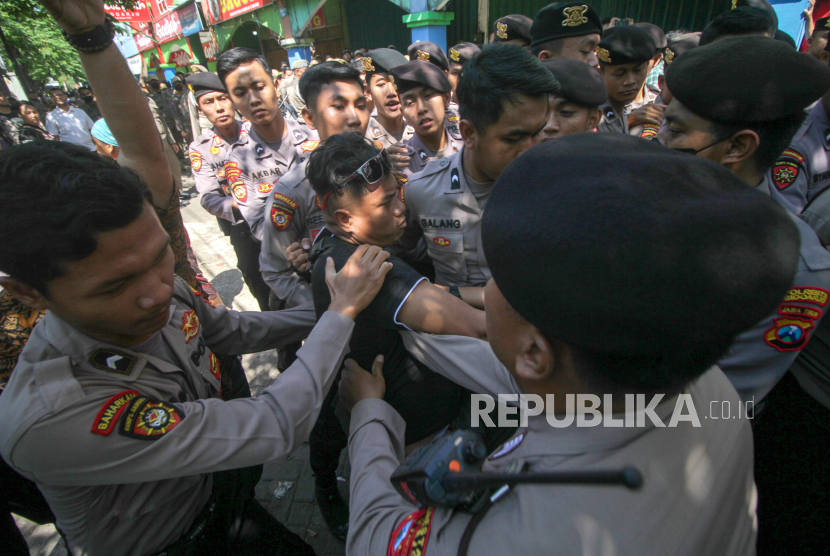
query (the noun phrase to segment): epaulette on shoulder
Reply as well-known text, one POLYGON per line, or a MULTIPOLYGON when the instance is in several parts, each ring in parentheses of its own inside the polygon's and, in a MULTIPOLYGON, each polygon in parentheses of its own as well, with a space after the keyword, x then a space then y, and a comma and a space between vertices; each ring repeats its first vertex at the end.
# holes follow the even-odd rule
POLYGON ((452 165, 449 163, 441 164, 449 159, 445 158, 443 159, 430 161, 421 171, 411 175, 409 178, 408 184, 424 178, 428 177, 443 171, 448 171, 452 165))

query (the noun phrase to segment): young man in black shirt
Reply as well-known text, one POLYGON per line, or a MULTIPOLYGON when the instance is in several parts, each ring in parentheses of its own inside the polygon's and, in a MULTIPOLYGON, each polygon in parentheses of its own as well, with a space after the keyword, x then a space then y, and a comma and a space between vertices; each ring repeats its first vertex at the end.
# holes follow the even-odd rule
MULTIPOLYGON (((409 449, 430 438, 457 417, 462 389, 433 371, 409 355, 399 334, 400 330, 414 330, 437 334, 451 334, 482 338, 486 335, 484 314, 448 292, 433 285, 405 262, 392 256, 393 267, 376 299, 359 318, 350 342, 350 358, 364 368, 370 368, 376 357, 383 356, 383 372, 387 387, 385 400, 398 410, 406 423, 405 443, 409 449)), ((309 158, 306 174, 322 210, 326 226, 320 233, 312 249, 312 292, 316 310, 319 316, 325 309, 329 294, 325 281, 325 261, 332 257, 336 268, 341 268, 353 252, 363 243, 388 248, 400 238, 406 225, 404 206, 398 196, 399 185, 392 173, 392 164, 386 151, 376 149, 370 141, 355 132, 331 136, 309 158)), ((326 403, 312 437, 324 435, 332 453, 338 454, 347 445, 347 436, 335 414, 337 398, 334 388, 326 403)), ((327 458, 328 466, 313 456, 311 462, 319 488, 329 482, 336 484, 335 472, 338 458, 327 458)))

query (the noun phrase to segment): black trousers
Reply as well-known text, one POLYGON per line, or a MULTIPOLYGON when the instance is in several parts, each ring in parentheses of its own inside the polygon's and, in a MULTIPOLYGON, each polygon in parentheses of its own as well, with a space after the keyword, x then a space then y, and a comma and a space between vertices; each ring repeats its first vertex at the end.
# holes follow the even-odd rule
POLYGON ((261 311, 269 310, 268 302, 270 293, 270 289, 263 279, 260 270, 259 259, 261 244, 252 234, 248 224, 244 221, 234 225, 222 218, 217 218, 220 228, 229 239, 237 257, 237 267, 242 273, 244 281, 260 306, 261 311))
POLYGON ((764 400, 765 407, 753 424, 755 444, 755 480, 758 491, 758 533, 757 556, 792 554, 807 556, 827 554, 826 532, 828 524, 827 512, 830 501, 827 466, 830 455, 830 411, 805 393, 789 371, 764 400))

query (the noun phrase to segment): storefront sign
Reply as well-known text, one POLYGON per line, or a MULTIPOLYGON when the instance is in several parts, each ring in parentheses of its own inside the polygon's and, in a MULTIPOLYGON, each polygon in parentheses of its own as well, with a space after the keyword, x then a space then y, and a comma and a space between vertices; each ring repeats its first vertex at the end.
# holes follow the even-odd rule
POLYGON ((144 2, 138 2, 135 10, 128 10, 118 7, 105 5, 104 7, 106 12, 112 16, 118 21, 127 22, 136 22, 151 21, 152 19, 150 11, 144 2))
POLYGON ((200 14, 195 3, 186 6, 178 10, 177 11, 183 35, 188 36, 192 35, 204 30, 202 23, 200 14))
POLYGON ((215 61, 220 52, 219 46, 212 34, 208 31, 203 31, 198 33, 203 48, 204 54, 208 61, 215 61))
POLYGON ((312 29, 321 28, 326 26, 326 21, 324 11, 321 6, 311 19, 309 27, 312 29))
POLYGON ((158 20, 154 24, 155 35, 160 45, 176 38, 182 36, 182 27, 179 18, 178 12, 173 11, 168 15, 158 20))
POLYGON ((187 66, 190 62, 190 53, 186 50, 183 49, 179 45, 173 46, 167 58, 168 64, 173 64, 177 66, 187 66))
POLYGON ((260 8, 266 4, 270 3, 270 0, 209 0, 210 16, 212 23, 228 20, 260 8))
POLYGON ((131 24, 131 26, 135 31, 134 38, 138 51, 142 52, 154 47, 155 45, 152 38, 147 24, 131 24))
POLYGON ((142 68, 142 55, 136 55, 127 59, 128 65, 132 74, 136 75, 140 75, 142 68))

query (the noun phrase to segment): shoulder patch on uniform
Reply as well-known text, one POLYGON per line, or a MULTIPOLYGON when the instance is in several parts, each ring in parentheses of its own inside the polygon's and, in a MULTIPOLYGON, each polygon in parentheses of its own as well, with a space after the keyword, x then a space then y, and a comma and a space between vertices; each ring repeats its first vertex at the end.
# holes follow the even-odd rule
POLYGON ((399 180, 400 186, 398 189, 398 197, 400 201, 404 206, 406 205, 405 198, 405 186, 408 180, 407 180, 406 176, 400 175, 403 177, 399 178, 397 174, 395 178, 399 180))
POLYGON ((131 400, 127 408, 123 413, 118 430, 120 435, 143 440, 156 440, 180 424, 185 416, 180 410, 172 406, 144 396, 138 396, 131 400))
POLYGON ((220 362, 218 357, 212 352, 209 355, 210 371, 217 380, 221 380, 220 362))
POLYGON ((111 433, 114 429, 119 417, 132 399, 139 395, 138 390, 125 390, 114 395, 103 404, 96 417, 91 430, 92 433, 107 436, 111 433))
POLYGON ((525 437, 525 433, 522 433, 504 443, 500 448, 489 457, 490 461, 504 456, 508 454, 517 448, 521 444, 525 437))
POLYGON ((648 140, 652 140, 656 137, 660 127, 652 124, 643 124, 643 130, 641 133, 641 138, 648 140))
POLYGON ((274 201, 276 202, 278 201, 283 203, 293 210, 298 209, 298 203, 289 197, 281 193, 276 192, 274 196, 274 201))
POLYGON ((271 210, 271 220, 275 228, 281 231, 286 229, 289 225, 293 216, 294 211, 291 209, 280 204, 274 203, 271 210))
POLYGON ((185 311, 182 316, 182 324, 181 329, 184 333, 184 338, 186 344, 200 332, 200 321, 194 310, 185 311))
POLYGON ((773 167, 772 174, 773 182, 779 190, 784 190, 794 183, 800 171, 800 165, 788 159, 779 160, 773 167))
POLYGON ((271 192, 273 189, 273 184, 267 182, 263 182, 258 185, 257 188, 258 193, 266 194, 271 192))
POLYGON ((383 145, 380 141, 374 140, 373 142, 373 146, 377 149, 379 150, 383 150, 383 145))
POLYGON ((247 199, 247 188, 241 180, 238 180, 231 184, 232 192, 233 196, 239 201, 244 203, 247 199))
POLYGON ((459 116, 455 115, 451 115, 446 118, 447 120, 448 121, 454 123, 459 121, 459 116))
POLYGON ((780 158, 787 158, 791 159, 800 164, 804 163, 806 159, 801 153, 791 148, 787 148, 789 149, 784 150, 780 158))
POLYGON ((191 162, 191 168, 195 171, 199 171, 202 165, 203 158, 201 154, 197 151, 191 150, 188 155, 191 162))
POLYGON ((782 315, 799 316, 816 320, 820 318, 823 312, 821 309, 816 309, 807 307, 792 305, 785 305, 780 305, 778 313, 782 315))
POLYGON ((773 327, 767 330, 764 335, 764 339, 767 344, 781 352, 790 351, 799 351, 806 345, 809 339, 809 332, 814 326, 814 320, 794 317, 775 317, 773 327))
POLYGON ((830 291, 821 288, 811 287, 794 287, 787 293, 783 301, 786 302, 806 302, 815 304, 825 308, 830 297, 830 291))
POLYGON ((310 152, 316 149, 319 144, 320 140, 308 140, 301 144, 300 147, 303 153, 310 152))
POLYGON ((372 129, 372 133, 375 138, 379 137, 382 135, 382 131, 381 129, 377 127, 373 127, 372 129))
POLYGON ((429 507, 415 511, 405 518, 397 528, 393 531, 388 548, 387 556, 423 556, 426 549, 434 513, 434 508, 429 507))
POLYGON ((225 173, 226 180, 230 183, 232 183, 238 180, 241 174, 241 172, 238 166, 237 162, 229 161, 224 164, 223 168, 225 173))
POLYGON ((96 368, 105 371, 125 375, 129 375, 137 362, 138 358, 132 355, 112 349, 98 349, 92 355, 89 360, 90 364, 96 368))
POLYGON ((460 180, 458 168, 453 168, 451 175, 451 190, 456 190, 460 189, 461 185, 460 184, 460 180))

